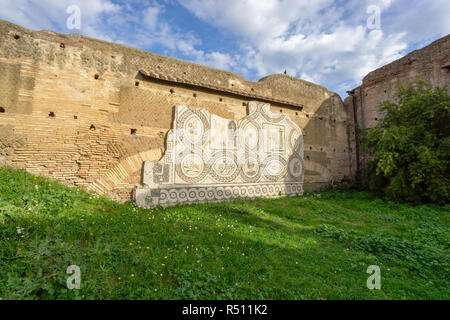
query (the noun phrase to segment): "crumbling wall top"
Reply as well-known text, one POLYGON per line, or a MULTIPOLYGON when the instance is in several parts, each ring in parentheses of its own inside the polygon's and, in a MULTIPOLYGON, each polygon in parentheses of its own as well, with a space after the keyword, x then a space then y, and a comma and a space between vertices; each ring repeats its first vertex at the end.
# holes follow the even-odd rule
POLYGON ((416 50, 403 57, 369 73, 363 80, 363 85, 366 86, 374 84, 378 82, 384 81, 388 78, 401 73, 407 68, 414 63, 418 63, 426 67, 430 67, 431 61, 440 61, 442 68, 450 64, 450 34, 435 41, 422 49, 416 50))
POLYGON ((66 35, 48 31, 32 31, 9 22, 0 19, 0 54, 8 58, 30 57, 37 60, 47 58, 39 51, 40 40, 57 43, 63 49, 69 46, 74 47, 79 47, 82 52, 87 50, 95 53, 96 65, 103 64, 102 70, 107 70, 110 64, 111 56, 120 56, 121 60, 116 68, 121 72, 131 74, 139 72, 145 76, 162 80, 197 86, 231 93, 265 101, 282 103, 302 108, 302 104, 306 101, 318 99, 322 100, 337 94, 313 83, 282 74, 271 75, 263 78, 257 82, 248 81, 241 76, 231 72, 208 67, 185 61, 118 44, 95 39, 77 34, 66 35))

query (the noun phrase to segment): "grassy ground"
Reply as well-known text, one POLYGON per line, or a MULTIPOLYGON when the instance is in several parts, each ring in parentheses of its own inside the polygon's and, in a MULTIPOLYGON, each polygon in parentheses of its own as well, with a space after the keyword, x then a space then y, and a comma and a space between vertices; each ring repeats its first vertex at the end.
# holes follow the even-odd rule
POLYGON ((412 206, 387 202, 371 197, 368 193, 335 191, 290 198, 244 201, 143 210, 128 204, 121 204, 20 171, 0 167, 0 298, 5 299, 449 299, 449 206, 412 206), (66 289, 67 267, 73 264, 81 267, 81 290, 66 289), (366 286, 368 265, 378 265, 381 269, 381 290, 369 290, 366 286))

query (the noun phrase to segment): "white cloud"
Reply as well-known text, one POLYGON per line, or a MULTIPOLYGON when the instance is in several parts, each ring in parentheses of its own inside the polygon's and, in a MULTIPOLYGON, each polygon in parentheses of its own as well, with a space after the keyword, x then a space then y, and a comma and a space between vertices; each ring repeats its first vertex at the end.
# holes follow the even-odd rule
POLYGON ((450 30, 450 20, 447 15, 450 10, 450 0, 411 1, 399 0, 356 0, 344 1, 322 0, 313 1, 301 0, 231 0, 227 1, 213 0, 178 0, 181 4, 199 18, 237 36, 242 43, 243 63, 247 68, 254 70, 257 76, 261 77, 271 73, 279 73, 287 69, 289 74, 334 88, 342 93, 358 84, 367 73, 404 55, 414 38, 417 42, 439 34, 443 35, 450 30), (369 5, 379 6, 381 13, 381 30, 369 30, 366 26, 368 16, 367 9, 369 5))
POLYGON ((75 32, 80 31, 88 36, 99 37, 106 40, 111 40, 111 37, 100 31, 102 29, 98 27, 99 21, 99 17, 103 14, 112 14, 118 12, 121 7, 107 0, 42 0, 38 1, 28 0, 4 0, 2 3, 2 9, 0 13, 1 18, 15 23, 30 29, 37 30, 55 30, 69 32, 75 32), (81 30, 68 30, 66 27, 66 21, 69 16, 66 12, 67 8, 72 5, 76 5, 80 8, 81 16, 81 30))
POLYGON ((144 11, 144 20, 145 24, 149 27, 150 30, 154 30, 156 29, 158 25, 159 15, 163 12, 164 8, 164 7, 157 4, 153 6, 148 6, 144 11))
POLYGON ((253 80, 274 73, 281 73, 286 69, 289 74, 324 85, 341 93, 357 85, 367 73, 402 56, 414 46, 423 46, 438 37, 450 33, 450 1, 446 0, 263 0, 137 0, 131 1, 119 0, 3 0, 0 17, 31 29, 46 29, 66 33, 77 32, 90 36, 146 49, 161 47, 165 54, 179 57, 217 68, 232 70, 248 77, 253 80), (201 38, 183 19, 167 20, 168 6, 177 2, 193 15, 214 27, 234 43, 226 43, 221 50, 212 49, 206 50, 201 38), (65 28, 67 16, 66 9, 71 3, 81 7, 82 19, 81 30, 69 30, 65 28), (381 30, 370 30, 365 26, 368 18, 367 8, 372 5, 378 6, 381 11, 381 30))
POLYGON ((197 57, 196 61, 197 63, 220 69, 229 70, 237 66, 235 60, 236 62, 236 58, 231 56, 231 55, 218 52, 206 53, 202 52, 204 51, 199 51, 197 57))
POLYGON ((197 48, 203 43, 192 32, 181 30, 175 25, 169 24, 162 16, 165 11, 164 5, 154 0, 143 2, 132 2, 126 1, 116 4, 109 0, 42 0, 38 1, 28 0, 3 0, 0 18, 13 22, 30 29, 37 30, 44 29, 66 33, 80 33, 92 37, 124 44, 140 48, 149 48, 156 45, 160 45, 168 50, 170 55, 180 54, 195 62, 218 68, 229 69, 236 65, 230 55, 215 51, 207 53, 197 48), (81 30, 70 30, 66 28, 66 21, 69 16, 66 11, 70 5, 77 5, 81 12, 81 30))

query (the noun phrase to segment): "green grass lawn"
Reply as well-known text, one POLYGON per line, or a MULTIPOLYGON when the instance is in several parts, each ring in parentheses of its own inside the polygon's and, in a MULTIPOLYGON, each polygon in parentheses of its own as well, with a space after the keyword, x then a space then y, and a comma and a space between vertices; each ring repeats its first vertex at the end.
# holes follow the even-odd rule
POLYGON ((19 171, 0 167, 0 298, 5 299, 449 299, 449 205, 442 207, 432 205, 414 206, 383 201, 363 192, 339 191, 306 194, 302 197, 274 199, 239 200, 231 202, 143 210, 130 203, 122 204, 19 171), (369 290, 365 284, 369 275, 365 272, 370 264, 381 267, 381 290, 369 290), (81 267, 81 290, 67 290, 67 267, 73 264, 81 267))

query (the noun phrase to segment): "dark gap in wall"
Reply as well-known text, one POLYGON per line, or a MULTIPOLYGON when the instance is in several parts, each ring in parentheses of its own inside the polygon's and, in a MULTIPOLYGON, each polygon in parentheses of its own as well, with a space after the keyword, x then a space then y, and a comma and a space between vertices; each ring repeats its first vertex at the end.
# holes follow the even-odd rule
POLYGON ((130 129, 130 134, 132 135, 136 135, 137 133, 137 129, 130 129))
POLYGON ((0 113, 4 113, 7 111, 2 107, 0 107, 0 113))
POLYGON ((99 78, 99 74, 95 74, 94 77, 97 81, 99 78))
POLYGON ((20 39, 20 36, 16 34, 14 36, 15 41, 16 40, 20 39))
POLYGON ((78 119, 78 116, 74 115, 74 119, 78 119))
POLYGON ((193 97, 196 98, 197 98, 197 94, 195 93, 193 93, 193 97))
POLYGON ((135 84, 136 87, 140 86, 139 85, 139 81, 136 81, 135 84))
POLYGON ((92 124, 90 127, 91 132, 92 131, 95 131, 96 129, 96 127, 92 124))
POLYGON ((64 43, 60 43, 60 47, 64 49, 65 48, 65 44, 64 43))
POLYGON ((175 90, 174 92, 174 89, 170 89, 170 93, 173 94, 174 94, 175 90))
POLYGON ((224 100, 221 98, 219 98, 219 101, 222 102, 224 100))
POLYGON ((50 117, 55 117, 55 113, 53 112, 51 112, 47 115, 50 117))

